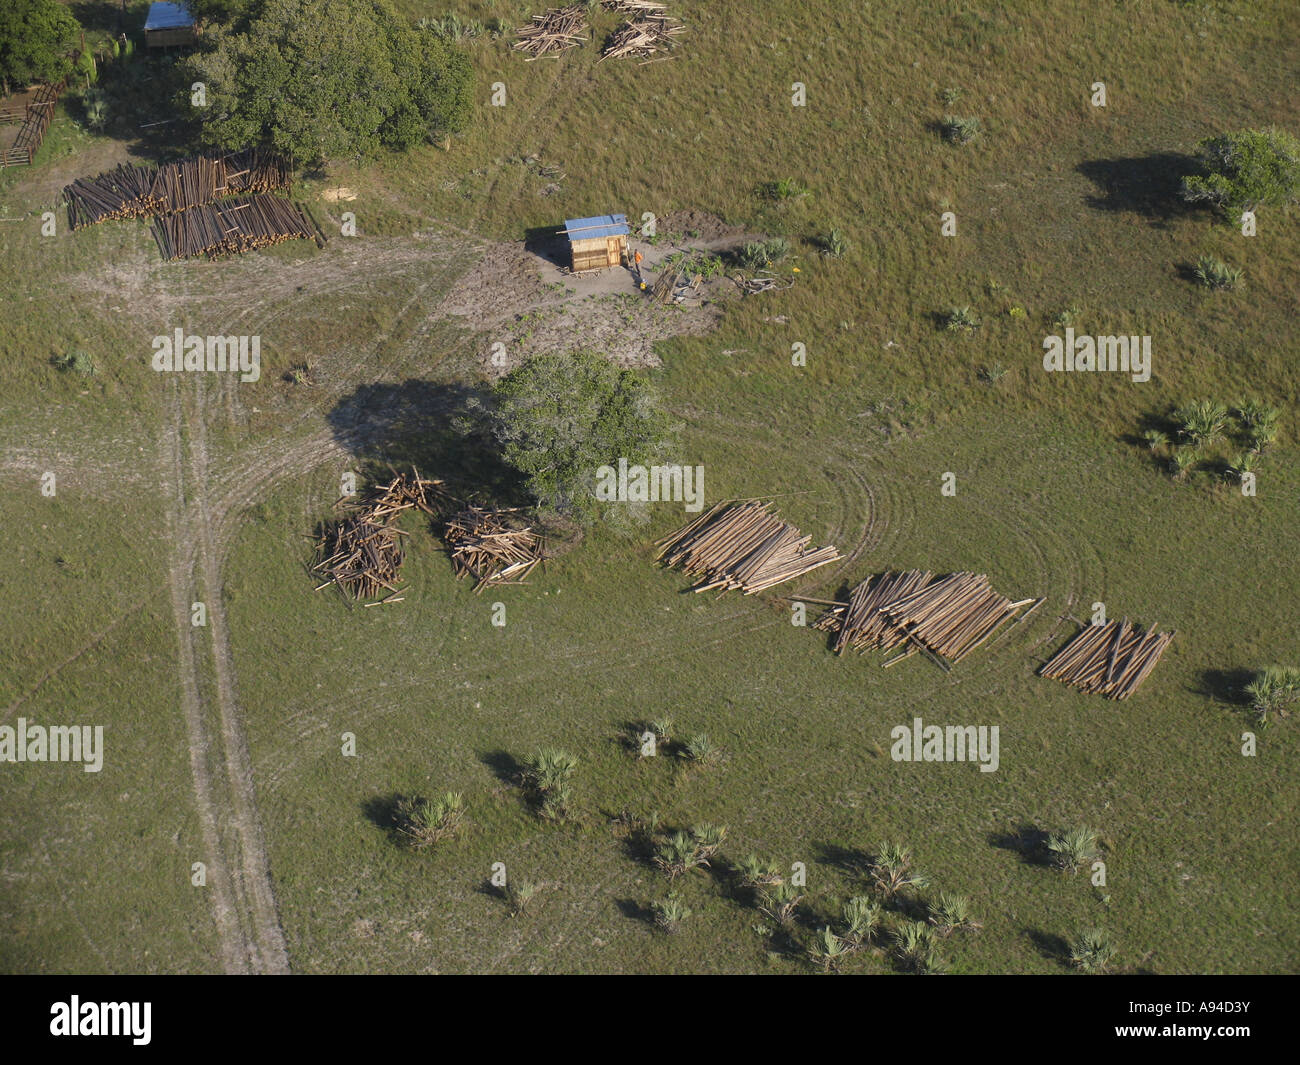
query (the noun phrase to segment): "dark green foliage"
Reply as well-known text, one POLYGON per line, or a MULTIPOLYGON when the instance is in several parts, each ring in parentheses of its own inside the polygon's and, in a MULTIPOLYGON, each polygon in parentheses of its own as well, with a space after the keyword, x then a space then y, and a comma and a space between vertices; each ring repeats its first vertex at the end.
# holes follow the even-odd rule
POLYGON ((472 73, 468 58, 447 43, 407 25, 381 0, 260 0, 243 31, 214 25, 203 36, 204 50, 185 61, 186 80, 205 83, 209 105, 195 112, 204 145, 233 150, 254 144, 268 146, 302 164, 318 164, 333 158, 368 158, 381 149, 404 150, 435 136, 464 130, 472 112, 472 73))
POLYGON ((0 6, 0 78, 5 94, 35 82, 56 82, 73 69, 73 54, 78 46, 80 26, 64 5, 52 0, 5 0, 0 6))
POLYGON ((1259 206, 1284 204, 1300 199, 1300 140, 1279 129, 1270 128, 1241 131, 1201 140, 1196 147, 1202 173, 1184 177, 1181 195, 1189 202, 1207 203, 1224 211, 1252 210, 1259 206))
POLYGON ((501 379, 495 389, 494 431, 501 445, 504 460, 523 475, 528 490, 542 508, 570 514, 578 520, 591 521, 600 513, 595 491, 597 469, 625 457, 630 464, 651 462, 664 446, 672 427, 647 382, 631 370, 616 368, 600 355, 589 353, 550 354, 531 359, 501 379))

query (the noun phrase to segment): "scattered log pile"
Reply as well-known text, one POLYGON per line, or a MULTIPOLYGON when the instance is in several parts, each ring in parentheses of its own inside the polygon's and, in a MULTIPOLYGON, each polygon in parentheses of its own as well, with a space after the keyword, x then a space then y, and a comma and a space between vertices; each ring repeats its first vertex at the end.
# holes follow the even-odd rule
POLYGON ((445 524, 444 538, 449 547, 458 578, 470 576, 476 580, 475 594, 490 586, 524 583, 529 573, 542 560, 542 538, 512 517, 518 510, 496 510, 471 507, 450 518, 445 524))
POLYGON ((1154 624, 1144 633, 1125 619, 1101 625, 1089 625, 1082 630, 1041 668, 1040 674, 1077 687, 1086 692, 1101 694, 1116 700, 1128 698, 1152 671, 1176 633, 1158 633, 1154 624))
POLYGON ((963 572, 938 577, 928 571, 876 574, 853 589, 847 603, 833 605, 813 627, 836 634, 834 648, 839 654, 849 647, 862 652, 875 648, 889 650, 904 646, 903 652, 883 664, 888 666, 921 651, 946 669, 987 641, 1003 624, 1016 617, 1021 607, 1030 606, 1021 621, 1043 601, 1031 599, 1013 602, 992 589, 986 576, 963 572))
POLYGON ((311 572, 326 579, 316 590, 336 586, 356 600, 373 599, 383 604, 401 601, 403 588, 397 584, 404 553, 401 538, 407 534, 396 528, 395 519, 403 512, 414 508, 435 516, 450 499, 442 482, 423 478, 416 472, 412 475, 396 475, 388 485, 378 486, 364 500, 344 499, 335 505, 348 515, 325 531, 317 545, 317 559, 311 572))
POLYGON ((664 14, 667 9, 667 5, 653 0, 601 0, 600 6, 606 10, 644 16, 664 14))
POLYGON ((632 17, 611 35, 598 62, 602 62, 606 59, 631 57, 650 62, 673 58, 671 54, 684 27, 680 21, 666 14, 661 4, 628 4, 619 5, 618 10, 628 11, 632 17))
POLYGON ((773 513, 771 503, 723 501, 659 544, 658 560, 699 578, 693 591, 742 589, 746 596, 797 577, 841 557, 833 545, 810 550, 811 539, 773 513))
POLYGON ((770 291, 786 290, 794 285, 794 277, 785 278, 784 282, 777 278, 769 276, 763 276, 751 278, 737 276, 732 278, 733 281, 741 291, 743 295, 757 294, 770 291))
POLYGON ((302 207, 274 194, 264 193, 246 197, 230 197, 215 204, 197 207, 156 218, 154 224, 154 236, 164 260, 176 260, 201 256, 216 258, 264 247, 291 239, 313 239, 323 244, 323 238, 302 207))
POLYGON ((519 29, 513 49, 527 53, 527 61, 532 61, 547 55, 554 55, 578 45, 587 38, 589 27, 585 14, 586 8, 584 4, 574 3, 561 8, 551 9, 540 15, 534 15, 530 24, 519 29))
POLYGON ((76 229, 103 221, 165 215, 211 204, 228 195, 260 193, 287 189, 291 182, 291 171, 283 159, 259 149, 249 149, 224 156, 202 155, 155 167, 132 167, 124 165, 91 179, 78 179, 64 189, 71 228, 76 229))

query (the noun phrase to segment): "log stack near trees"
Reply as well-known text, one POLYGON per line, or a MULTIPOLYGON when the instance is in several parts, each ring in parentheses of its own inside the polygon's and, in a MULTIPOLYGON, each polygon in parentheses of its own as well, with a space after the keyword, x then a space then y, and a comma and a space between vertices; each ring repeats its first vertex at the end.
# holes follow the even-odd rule
POLYGON ((290 186, 292 174, 288 164, 276 155, 254 148, 226 155, 201 155, 155 167, 132 167, 123 165, 90 179, 78 179, 64 189, 71 229, 76 229, 103 221, 164 215, 214 203, 226 196, 285 190, 290 186))
POLYGON ((1152 671, 1176 632, 1160 633, 1154 624, 1144 633, 1125 619, 1102 625, 1091 625, 1084 628, 1040 669, 1040 675, 1057 679, 1089 693, 1099 693, 1116 700, 1129 698, 1152 671))
POLYGON ((659 544, 658 560, 668 567, 677 567, 698 579, 693 591, 742 589, 746 596, 795 578, 841 557, 834 545, 810 549, 811 537, 802 535, 798 528, 783 521, 772 509, 772 504, 755 501, 723 501, 659 544))
POLYGON ((527 576, 542 559, 542 538, 514 516, 519 513, 517 509, 488 509, 471 506, 448 519, 444 528, 444 538, 449 547, 458 577, 472 576, 477 582, 474 589, 476 594, 489 586, 524 583, 527 576))
POLYGON ((316 590, 336 586, 355 600, 371 599, 383 603, 400 602, 403 589, 398 583, 404 552, 401 538, 407 535, 394 524, 401 513, 415 508, 434 517, 443 510, 450 498, 442 481, 422 478, 417 471, 410 475, 396 475, 388 485, 378 486, 363 499, 346 498, 337 502, 335 507, 348 515, 323 532, 317 546, 317 558, 311 572, 327 579, 316 590))
POLYGON ((1013 602, 994 590, 985 575, 962 572, 939 577, 926 570, 877 574, 853 588, 847 603, 833 605, 813 627, 836 634, 834 648, 839 654, 849 647, 859 651, 905 649, 883 665, 888 666, 921 651, 946 669, 986 642, 990 637, 1028 605, 1029 609, 1019 620, 1026 618, 1043 600, 1029 599, 1013 602))
POLYGON ((551 9, 540 15, 533 15, 531 23, 519 29, 513 49, 526 53, 528 62, 548 55, 554 55, 578 45, 587 39, 589 28, 586 18, 586 5, 575 3, 561 8, 551 9))
POLYGON ((291 239, 312 239, 323 245, 324 237, 302 207, 284 198, 267 193, 246 197, 232 197, 211 205, 201 206, 156 218, 154 224, 154 235, 163 258, 168 261, 203 256, 218 258, 272 245, 291 239))

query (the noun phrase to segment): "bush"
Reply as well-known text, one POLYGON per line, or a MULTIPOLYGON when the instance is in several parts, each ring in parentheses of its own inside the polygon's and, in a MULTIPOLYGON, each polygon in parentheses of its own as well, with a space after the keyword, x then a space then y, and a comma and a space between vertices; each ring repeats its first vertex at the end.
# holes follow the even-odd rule
POLYGON ((710 739, 708 734, 701 733, 689 737, 683 744, 680 750, 681 757, 692 763, 703 766, 710 766, 715 765, 720 761, 721 751, 710 739))
POLYGON ((653 857, 654 864, 669 876, 670 881, 695 868, 708 867, 726 837, 727 831, 726 826, 716 826, 706 823, 692 828, 688 831, 676 831, 659 843, 653 857))
POLYGON ((541 892, 541 885, 529 879, 524 878, 518 879, 511 879, 507 882, 506 897, 511 917, 517 917, 523 913, 529 904, 541 892))
POLYGON ((945 938, 958 930, 977 930, 982 926, 975 920, 971 912, 969 900, 964 896, 941 892, 937 900, 930 904, 928 918, 930 924, 935 928, 938 935, 945 938))
POLYGON ((906 847, 886 842, 879 846, 869 868, 869 874, 874 887, 887 902, 905 889, 924 887, 929 882, 925 876, 914 869, 912 852, 906 847))
POLYGON ((1183 178, 1182 195, 1187 202, 1208 204, 1225 212, 1251 210, 1264 205, 1280 205, 1300 199, 1300 141, 1284 131, 1270 128, 1241 131, 1203 140, 1196 146, 1201 173, 1183 178))
POLYGON ((1236 289, 1242 284, 1243 272, 1241 268, 1231 266, 1214 256, 1204 256, 1199 259, 1195 267, 1195 275, 1202 285, 1212 289, 1236 289))
POLYGON ((945 115, 940 124, 941 135, 947 143, 960 145, 969 143, 978 137, 981 132, 981 124, 977 118, 945 115))
POLYGON ((905 971, 920 974, 931 974, 943 972, 948 965, 938 957, 934 928, 920 922, 908 921, 893 932, 895 957, 905 971))
POLYGON ((1212 443, 1222 436, 1227 426, 1228 412, 1224 405, 1212 400, 1202 400, 1184 404, 1174 410, 1173 417, 1179 428, 1180 435, 1188 442, 1198 448, 1212 443))
POLYGON ((832 257, 839 258, 846 254, 849 248, 849 241, 841 229, 833 228, 825 239, 824 246, 826 253, 832 257))
POLYGON ((780 201, 807 196, 810 194, 808 189, 794 178, 784 178, 764 183, 758 187, 758 194, 773 201, 780 201))

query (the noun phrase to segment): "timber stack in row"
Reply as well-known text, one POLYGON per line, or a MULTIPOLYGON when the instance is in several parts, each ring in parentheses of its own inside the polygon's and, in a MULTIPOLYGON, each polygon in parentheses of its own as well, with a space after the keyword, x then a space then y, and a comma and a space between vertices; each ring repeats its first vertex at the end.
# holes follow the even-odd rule
POLYGON ((1157 633, 1158 625, 1153 625, 1144 633, 1125 619, 1101 625, 1091 625, 1084 628, 1040 669, 1040 675, 1057 679, 1089 693, 1102 694, 1114 700, 1127 699, 1152 671, 1176 633, 1157 633))
POLYGON ((1035 598, 1013 602, 993 589, 985 575, 961 572, 938 577, 927 570, 877 574, 852 589, 847 603, 833 605, 813 627, 835 634, 834 648, 838 654, 850 647, 858 651, 903 649, 898 655, 883 664, 887 666, 922 651, 946 669, 983 644, 1028 605, 1021 622, 1043 601, 1035 598))
POLYGON ((659 544, 658 561, 699 578, 693 591, 741 589, 746 596, 797 577, 841 557, 834 545, 810 549, 811 539, 773 513, 771 503, 723 501, 659 544))

